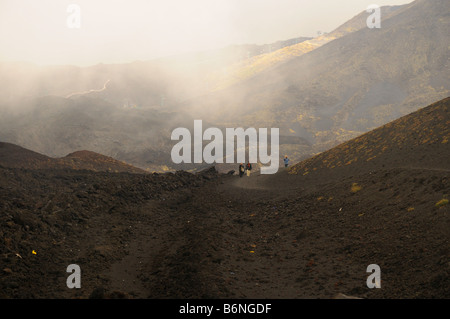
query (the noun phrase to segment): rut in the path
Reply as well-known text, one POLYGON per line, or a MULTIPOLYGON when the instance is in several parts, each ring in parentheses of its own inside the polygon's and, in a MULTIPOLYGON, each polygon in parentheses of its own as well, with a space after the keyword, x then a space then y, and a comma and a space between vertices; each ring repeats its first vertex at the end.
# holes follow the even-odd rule
POLYGON ((202 192, 194 193, 190 191, 185 191, 156 205, 152 204, 142 207, 141 214, 147 218, 142 218, 140 223, 134 226, 135 238, 129 245, 129 254, 111 267, 110 275, 111 281, 110 289, 124 292, 132 298, 150 298, 154 299, 165 298, 220 298, 228 295, 217 267, 223 258, 218 247, 214 242, 220 242, 221 231, 220 222, 212 204, 206 203, 202 192))

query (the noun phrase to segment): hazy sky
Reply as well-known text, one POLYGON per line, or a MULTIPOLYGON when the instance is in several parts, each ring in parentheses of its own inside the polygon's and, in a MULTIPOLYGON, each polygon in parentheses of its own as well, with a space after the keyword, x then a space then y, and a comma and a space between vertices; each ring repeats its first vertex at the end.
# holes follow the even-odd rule
POLYGON ((41 64, 63 64, 90 65, 100 63, 119 63, 150 59, 161 56, 223 47, 232 44, 263 44, 300 36, 316 36, 318 31, 329 32, 367 8, 370 4, 385 5, 398 5, 412 2, 412 0, 258 0, 0 0, 0 61, 25 61, 41 64), (81 28, 68 28, 67 21, 70 15, 67 11, 69 4, 76 4, 80 7, 81 28))

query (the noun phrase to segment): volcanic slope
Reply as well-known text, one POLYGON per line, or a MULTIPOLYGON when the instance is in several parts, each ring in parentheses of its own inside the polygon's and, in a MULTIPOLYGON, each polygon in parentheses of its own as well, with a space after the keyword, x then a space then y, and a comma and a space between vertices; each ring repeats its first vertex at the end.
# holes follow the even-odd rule
POLYGON ((193 175, 185 172, 161 174, 106 173, 68 170, 29 170, 0 167, 0 218, 1 260, 0 294, 4 298, 274 298, 332 298, 339 293, 364 298, 450 298, 450 260, 449 149, 450 99, 447 98, 319 155, 269 176, 253 174, 249 176, 221 175, 213 168, 193 175), (82 289, 68 289, 66 267, 73 263, 80 265, 82 274, 82 289), (367 288, 367 266, 378 264, 381 270, 381 289, 367 288))

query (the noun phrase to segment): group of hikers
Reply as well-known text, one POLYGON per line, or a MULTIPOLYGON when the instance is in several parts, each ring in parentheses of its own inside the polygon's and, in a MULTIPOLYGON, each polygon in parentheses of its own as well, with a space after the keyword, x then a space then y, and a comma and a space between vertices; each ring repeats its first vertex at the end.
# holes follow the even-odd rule
POLYGON ((248 164, 244 166, 244 164, 242 163, 240 163, 239 170, 239 176, 241 177, 246 173, 249 178, 252 168, 252 167, 251 163, 246 163, 248 164))
MULTIPOLYGON (((245 165, 245 167, 243 163, 240 163, 239 168, 239 176, 241 177, 246 173, 249 178, 251 173, 252 168, 252 164, 249 162, 245 165)), ((289 159, 287 155, 286 155, 284 159, 284 163, 285 167, 288 167, 289 161, 289 159)))

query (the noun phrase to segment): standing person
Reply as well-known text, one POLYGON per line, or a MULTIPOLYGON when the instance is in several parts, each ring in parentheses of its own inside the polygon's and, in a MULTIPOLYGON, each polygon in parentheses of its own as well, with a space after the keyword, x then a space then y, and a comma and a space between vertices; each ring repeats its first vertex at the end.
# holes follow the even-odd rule
POLYGON ((251 169, 252 171, 252 166, 250 162, 248 163, 247 164, 246 168, 247 172, 247 176, 250 177, 251 169))
POLYGON ((284 159, 285 168, 286 167, 288 167, 289 161, 287 154, 284 159))
POLYGON ((244 163, 240 163, 239 170, 239 175, 241 178, 244 174, 245 168, 243 164, 244 163))

